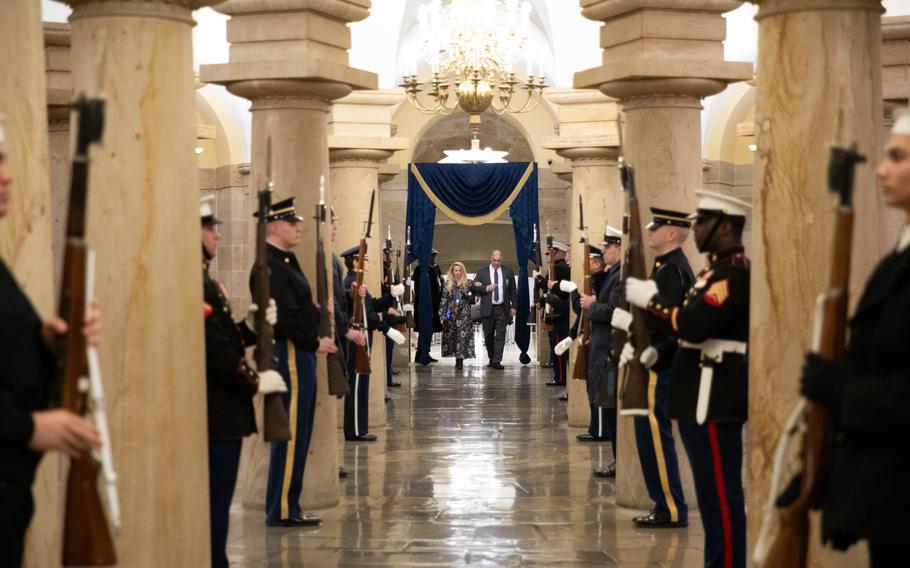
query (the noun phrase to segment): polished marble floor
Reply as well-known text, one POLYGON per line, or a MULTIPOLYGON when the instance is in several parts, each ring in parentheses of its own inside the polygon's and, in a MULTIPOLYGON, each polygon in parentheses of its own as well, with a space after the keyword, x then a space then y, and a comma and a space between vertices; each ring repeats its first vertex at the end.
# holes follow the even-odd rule
POLYGON ((464 371, 455 370, 451 359, 429 366, 406 369, 397 377, 404 383, 389 403, 389 427, 371 431, 379 436, 377 443, 342 443, 342 462, 351 473, 343 482, 340 505, 318 512, 324 520, 320 527, 304 529, 265 528, 261 511, 247 511, 238 502, 233 506, 228 554, 234 566, 298 567, 373 566, 389 567, 524 566, 568 567, 572 566, 685 567, 702 565, 702 531, 697 514, 691 514, 689 529, 638 530, 629 520, 640 512, 615 507, 613 482, 592 477, 592 466, 608 465, 610 457, 609 443, 580 444, 574 438, 581 430, 567 427, 566 404, 555 399, 558 390, 545 386, 551 371, 510 362, 503 372, 467 362, 464 371))

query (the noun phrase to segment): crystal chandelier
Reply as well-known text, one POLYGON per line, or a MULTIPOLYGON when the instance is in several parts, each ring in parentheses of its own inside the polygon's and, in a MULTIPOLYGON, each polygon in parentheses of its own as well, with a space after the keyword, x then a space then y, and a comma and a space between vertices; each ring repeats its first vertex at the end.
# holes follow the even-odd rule
POLYGON ((529 112, 538 105, 546 85, 541 66, 536 76, 529 56, 526 82, 522 83, 513 70, 513 60, 524 55, 531 9, 530 1, 508 0, 432 0, 419 6, 420 52, 431 67, 432 78, 423 84, 417 79, 416 57, 402 81, 409 103, 425 114, 451 114, 459 107, 469 114, 472 135, 475 139, 479 134, 481 113, 489 109, 497 114, 529 112), (518 91, 524 91, 523 102, 515 96, 518 91))
POLYGON ((443 151, 447 158, 440 159, 439 163, 446 163, 450 164, 463 163, 479 164, 482 163, 506 163, 505 157, 509 153, 506 151, 495 151, 488 147, 481 150, 479 138, 475 137, 471 140, 471 149, 445 150, 443 151))

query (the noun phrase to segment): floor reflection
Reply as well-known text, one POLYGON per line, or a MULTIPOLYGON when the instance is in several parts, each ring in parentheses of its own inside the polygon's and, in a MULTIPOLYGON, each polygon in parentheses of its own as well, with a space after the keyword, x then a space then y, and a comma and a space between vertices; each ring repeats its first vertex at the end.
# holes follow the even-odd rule
POLYGON ((404 386, 393 390, 387 429, 372 429, 380 438, 375 444, 342 444, 341 461, 351 473, 343 482, 340 505, 320 512, 324 521, 322 527, 306 529, 265 528, 262 510, 243 509, 239 502, 233 507, 229 555, 234 566, 280 567, 391 566, 661 566, 686 567, 702 565, 702 534, 696 513, 689 529, 648 531, 635 528, 629 520, 639 512, 615 507, 614 482, 591 477, 591 468, 608 465, 611 455, 609 444, 578 444, 574 436, 581 431, 566 427, 566 404, 555 399, 553 389, 545 386, 550 371, 509 361, 505 371, 488 370, 482 362, 468 360, 464 370, 454 370, 453 359, 398 375, 404 386))

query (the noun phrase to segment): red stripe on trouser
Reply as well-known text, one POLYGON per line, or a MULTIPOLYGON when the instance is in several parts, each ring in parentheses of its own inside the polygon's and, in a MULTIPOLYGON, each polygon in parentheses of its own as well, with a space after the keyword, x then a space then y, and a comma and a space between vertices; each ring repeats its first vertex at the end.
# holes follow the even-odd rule
MULTIPOLYGON (((565 382, 565 378, 563 373, 562 364, 562 359, 563 355, 557 355, 558 376, 559 376, 558 382, 561 384, 565 382)), ((557 333, 556 338, 556 345, 560 342, 562 338, 560 338, 557 333)))
POLYGON ((715 480, 722 517, 722 521, 724 537, 724 564, 725 568, 732 568, 732 527, 730 517, 730 512, 724 483, 719 444, 717 437, 716 425, 713 423, 709 423, 707 428, 712 451, 715 480))

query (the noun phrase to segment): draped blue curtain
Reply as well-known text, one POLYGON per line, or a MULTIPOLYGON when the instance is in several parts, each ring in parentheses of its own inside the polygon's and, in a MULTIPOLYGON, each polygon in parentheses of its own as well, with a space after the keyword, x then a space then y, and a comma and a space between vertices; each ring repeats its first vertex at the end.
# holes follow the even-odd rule
MULTIPOLYGON (((515 321, 515 341, 521 351, 520 361, 526 364, 531 360, 527 353, 530 342, 530 329, 527 324, 529 315, 528 261, 537 261, 533 236, 535 224, 539 230, 537 165, 533 163, 509 163, 505 164, 411 164, 409 168, 406 224, 410 229, 411 245, 406 262, 417 260, 422 267, 429 267, 434 234, 436 209, 441 209, 455 221, 470 225, 478 225, 495 219, 507 208, 511 217, 519 266, 518 303, 515 321)), ((432 309, 430 293, 422 293, 418 299, 418 362, 427 363, 435 313, 432 309)), ((420 290, 429 290, 428 270, 420 270, 420 290)))

